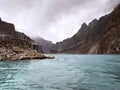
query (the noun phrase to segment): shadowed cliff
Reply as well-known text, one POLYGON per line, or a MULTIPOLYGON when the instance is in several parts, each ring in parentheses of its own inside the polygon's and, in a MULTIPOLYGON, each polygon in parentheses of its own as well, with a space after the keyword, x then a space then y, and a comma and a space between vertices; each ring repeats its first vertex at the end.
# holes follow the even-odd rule
POLYGON ((120 52, 120 28, 120 5, 118 5, 111 14, 103 16, 99 20, 95 19, 87 25, 86 23, 83 24, 78 32, 73 36, 72 37, 65 40, 61 42, 59 42, 55 45, 52 48, 51 53, 71 53, 90 54, 119 54, 120 52))
POLYGON ((108 25, 107 31, 104 35, 104 36, 101 41, 99 45, 98 53, 101 54, 101 53, 110 54, 120 54, 120 5, 118 5, 110 15, 110 19, 108 25))
MULTIPOLYGON (((55 57, 47 57, 43 55, 42 55, 35 50, 34 51, 32 47, 31 49, 32 44, 32 40, 26 35, 23 33, 15 31, 15 28, 13 24, 5 22, 0 19, 0 60, 23 60, 30 59, 28 60, 33 59, 45 59, 45 58, 49 59, 53 59, 55 57)), ((34 46, 35 48, 35 45, 34 46)))

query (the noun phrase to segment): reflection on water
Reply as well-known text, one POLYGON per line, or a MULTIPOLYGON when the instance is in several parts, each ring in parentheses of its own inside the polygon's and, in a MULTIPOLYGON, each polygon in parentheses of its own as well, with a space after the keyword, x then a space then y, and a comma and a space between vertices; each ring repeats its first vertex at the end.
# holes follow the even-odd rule
MULTIPOLYGON (((30 63, 30 61, 21 61, 23 62, 19 61, 1 61, 0 64, 0 87, 1 89, 0 90, 2 89, 3 90, 7 90, 5 89, 10 90, 11 89, 12 90, 12 88, 16 89, 17 88, 13 88, 17 86, 17 81, 18 81, 17 77, 14 77, 18 75, 19 75, 20 72, 25 70, 26 68, 27 70, 27 67, 30 63)), ((22 77, 18 76, 18 78, 20 78, 22 77)))
POLYGON ((57 54, 59 55, 53 55, 57 58, 54 60, 43 60, 37 61, 39 60, 23 61, 0 61, 0 90, 120 90, 120 56, 108 55, 63 55, 57 54))

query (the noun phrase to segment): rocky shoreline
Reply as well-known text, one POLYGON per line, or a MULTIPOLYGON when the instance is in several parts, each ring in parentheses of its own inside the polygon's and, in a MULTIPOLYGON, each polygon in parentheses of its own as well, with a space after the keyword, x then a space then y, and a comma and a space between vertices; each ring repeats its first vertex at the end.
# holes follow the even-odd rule
POLYGON ((0 60, 14 60, 12 61, 17 60, 28 60, 33 59, 31 60, 36 59, 54 59, 54 57, 47 57, 37 52, 35 48, 32 48, 33 44, 32 46, 33 40, 25 34, 21 32, 19 32, 15 30, 15 26, 12 24, 1 20, 1 17, 0 19, 0 60))
POLYGON ((47 57, 39 53, 38 54, 36 50, 32 50, 31 48, 27 48, 27 49, 16 46, 7 45, 9 46, 5 47, 3 46, 1 47, 0 48, 0 60, 14 60, 12 61, 17 60, 23 60, 38 59, 54 59, 54 57, 47 57))

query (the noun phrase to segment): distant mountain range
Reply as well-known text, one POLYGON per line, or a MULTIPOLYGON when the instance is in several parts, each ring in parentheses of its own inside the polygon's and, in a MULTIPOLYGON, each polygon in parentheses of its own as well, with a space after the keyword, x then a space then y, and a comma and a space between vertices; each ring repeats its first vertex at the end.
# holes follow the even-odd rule
MULTIPOLYGON (((45 53, 62 53, 79 54, 120 54, 120 5, 118 5, 111 13, 100 18, 99 20, 95 19, 87 25, 86 23, 83 23, 81 27, 76 34, 69 38, 55 44, 54 44, 50 41, 48 41, 40 37, 33 37, 32 39, 34 40, 35 44, 41 45, 43 47, 39 49, 45 53)), ((14 25, 3 21, 0 18, 0 38, 3 38, 4 35, 8 36, 12 36, 10 38, 15 40, 16 38, 16 43, 17 41, 17 39, 27 41, 27 46, 31 46, 28 44, 31 43, 32 40, 28 36, 23 33, 22 33, 15 31, 14 25)), ((19 44, 19 41, 18 43, 16 44, 19 44)), ((23 46, 25 46, 24 44, 23 46)), ((21 46, 21 43, 20 44, 21 46)))
POLYGON ((51 50, 54 44, 53 45, 52 41, 50 41, 46 40, 41 37, 37 36, 39 37, 31 37, 35 42, 36 43, 41 45, 44 53, 50 53, 51 50))
POLYGON ((56 43, 51 49, 51 53, 65 53, 82 54, 120 54, 120 5, 118 5, 114 10, 113 12, 108 15, 106 15, 100 18, 99 20, 95 19, 87 25, 86 23, 82 24, 82 25, 80 29, 75 35, 70 38, 66 39, 61 42, 56 43))

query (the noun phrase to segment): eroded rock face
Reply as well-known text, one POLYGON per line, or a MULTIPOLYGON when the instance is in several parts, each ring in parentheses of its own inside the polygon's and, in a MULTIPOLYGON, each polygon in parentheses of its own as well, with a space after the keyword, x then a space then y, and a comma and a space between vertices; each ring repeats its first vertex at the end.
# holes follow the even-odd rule
POLYGON ((101 40, 100 45, 98 50, 98 54, 104 53, 105 54, 120 54, 120 5, 118 5, 110 15, 110 17, 107 31, 104 35, 103 39, 101 40))
POLYGON ((33 59, 41 59, 45 58, 45 56, 40 54, 35 51, 34 51, 31 49, 26 49, 22 50, 24 49, 16 46, 12 46, 11 48, 1 47, 0 50, 0 60, 20 60, 33 59))
POLYGON ((23 60, 30 59, 28 60, 33 59, 52 59, 55 57, 47 57, 43 55, 32 49, 31 48, 31 40, 28 36, 23 33, 15 31, 14 25, 6 22, 3 22, 0 18, 0 60, 23 60))
POLYGON ((87 25, 84 23, 81 27, 77 34, 76 34, 72 37, 65 40, 61 42, 58 42, 55 46, 54 44, 52 51, 51 49, 51 53, 72 53, 89 54, 106 54, 119 53, 120 51, 119 52, 119 47, 120 31, 119 33, 120 29, 119 30, 120 26, 120 6, 119 4, 112 13, 108 15, 101 17, 99 20, 95 19, 87 25))
POLYGON ((101 18, 98 20, 96 20, 96 19, 89 23, 89 25, 85 24, 85 23, 83 24, 78 32, 79 33, 77 33, 72 37, 67 39, 62 42, 57 43, 53 48, 52 52, 55 51, 58 53, 79 53, 81 54, 94 53, 89 51, 91 51, 90 49, 100 42, 100 39, 104 36, 102 35, 106 32, 108 20, 109 20, 109 16, 105 15, 107 16, 101 18))
POLYGON ((13 24, 2 21, 0 17, 0 34, 11 35, 15 33, 15 28, 13 24))
POLYGON ((33 59, 31 60, 36 59, 54 59, 54 57, 47 57, 39 53, 35 50, 29 49, 31 48, 26 48, 15 46, 14 46, 11 44, 7 44, 7 46, 4 46, 0 47, 0 60, 14 60, 12 61, 17 60, 29 60, 33 59))

